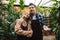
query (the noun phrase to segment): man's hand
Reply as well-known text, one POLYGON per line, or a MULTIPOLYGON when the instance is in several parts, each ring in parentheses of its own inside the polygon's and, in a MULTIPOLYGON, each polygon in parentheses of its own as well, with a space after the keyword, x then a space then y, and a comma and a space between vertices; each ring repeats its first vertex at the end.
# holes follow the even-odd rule
POLYGON ((50 28, 49 27, 44 25, 43 28, 45 31, 50 30, 52 29, 50 28))

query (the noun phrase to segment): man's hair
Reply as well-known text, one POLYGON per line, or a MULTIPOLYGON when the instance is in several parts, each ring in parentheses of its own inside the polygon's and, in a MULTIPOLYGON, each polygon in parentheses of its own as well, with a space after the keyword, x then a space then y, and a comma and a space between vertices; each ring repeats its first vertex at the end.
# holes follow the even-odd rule
POLYGON ((37 6, 32 3, 30 3, 29 6, 33 5, 35 7, 37 6))

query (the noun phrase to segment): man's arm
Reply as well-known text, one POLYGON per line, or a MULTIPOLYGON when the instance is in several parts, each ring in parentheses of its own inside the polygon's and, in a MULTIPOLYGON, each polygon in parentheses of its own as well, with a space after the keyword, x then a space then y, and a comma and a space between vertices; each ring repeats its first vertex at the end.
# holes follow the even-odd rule
POLYGON ((52 29, 45 25, 47 24, 43 21, 46 21, 44 20, 44 16, 42 14, 38 14, 39 18, 39 21, 43 27, 44 30, 50 30, 52 29))

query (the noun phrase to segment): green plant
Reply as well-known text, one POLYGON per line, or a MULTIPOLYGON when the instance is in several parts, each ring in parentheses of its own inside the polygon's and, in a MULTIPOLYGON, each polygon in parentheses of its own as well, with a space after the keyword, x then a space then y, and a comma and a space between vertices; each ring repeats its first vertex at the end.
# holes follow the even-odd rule
POLYGON ((58 33, 60 33, 60 26, 58 21, 60 16, 60 1, 54 0, 55 4, 54 2, 53 7, 51 7, 51 9, 50 14, 51 12, 50 16, 49 21, 50 19, 50 26, 52 27, 52 31, 55 33, 57 40, 59 40, 58 35, 59 37, 58 33))
POLYGON ((24 0, 20 0, 19 4, 20 2, 20 7, 22 11, 24 8, 24 0))
MULTIPOLYGON (((15 10, 13 6, 14 6, 14 1, 16 0, 9 0, 9 4, 5 5, 1 4, 1 6, 0 4, 1 8, 0 21, 0 33, 3 34, 3 39, 2 39, 2 35, 0 39, 2 40, 9 40, 10 39, 10 40, 14 40, 13 37, 15 36, 14 33, 14 24, 15 20, 21 17, 22 15, 21 11, 20 13, 15 10), (11 39, 9 38, 13 38, 11 39)), ((21 5, 23 4, 19 5, 22 7, 21 5)), ((22 8, 21 7, 21 9, 22 9, 22 8)))

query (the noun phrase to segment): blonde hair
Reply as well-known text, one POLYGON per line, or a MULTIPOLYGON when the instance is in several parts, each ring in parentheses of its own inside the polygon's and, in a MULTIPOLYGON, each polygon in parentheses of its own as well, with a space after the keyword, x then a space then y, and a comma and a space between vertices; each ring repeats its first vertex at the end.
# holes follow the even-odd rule
POLYGON ((24 12, 22 16, 24 19, 25 17, 26 16, 23 16, 29 13, 30 12, 24 12))

